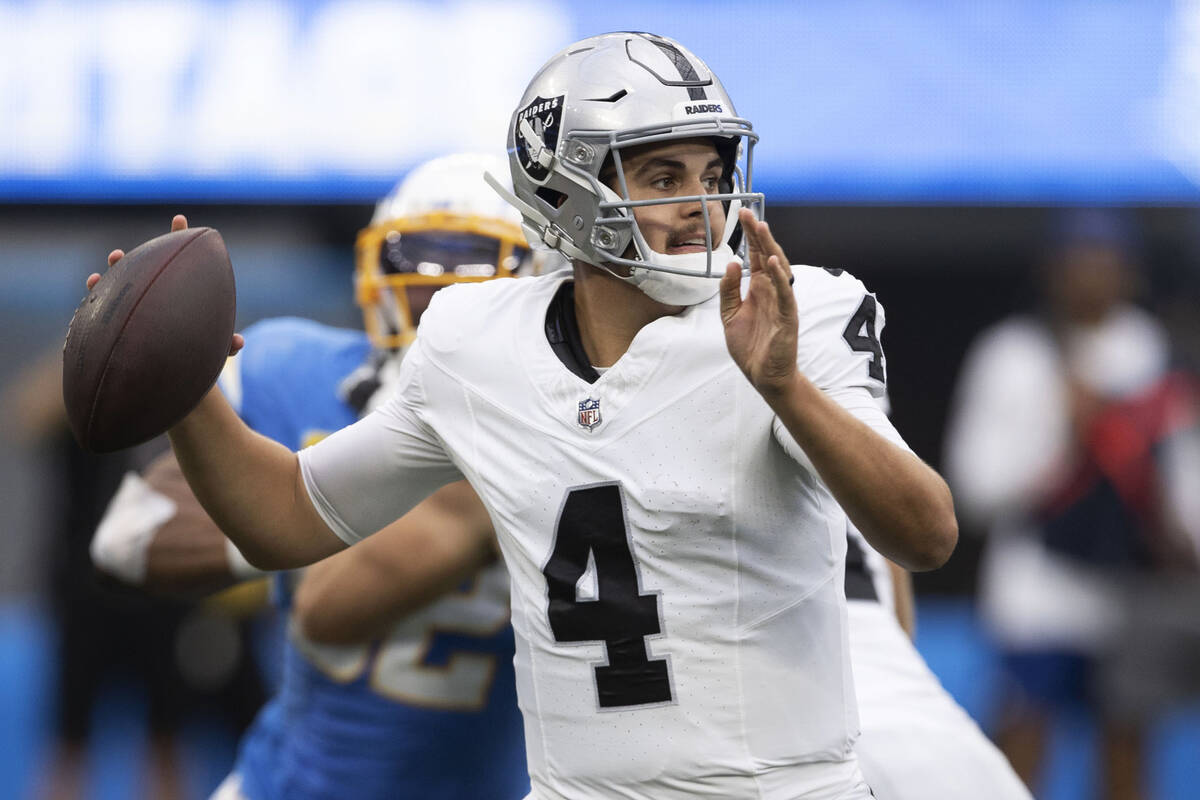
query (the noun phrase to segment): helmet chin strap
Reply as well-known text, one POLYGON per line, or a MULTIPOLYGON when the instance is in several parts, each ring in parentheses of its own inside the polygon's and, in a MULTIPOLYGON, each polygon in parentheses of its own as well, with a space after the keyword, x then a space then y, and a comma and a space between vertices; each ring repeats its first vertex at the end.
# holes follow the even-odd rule
MULTIPOLYGON (((635 286, 650 298, 666 305, 683 306, 697 305, 716 295, 719 289, 719 278, 724 274, 723 269, 711 277, 696 275, 685 275, 647 267, 633 267, 629 276, 622 276, 616 273, 608 266, 602 266, 609 272, 619 279, 635 286)), ((670 266, 700 271, 706 268, 708 261, 708 252, 672 256, 654 253, 656 263, 660 259, 670 259, 670 266)), ((724 243, 712 252, 714 268, 717 264, 725 265, 733 261, 740 261, 728 244, 724 243)))
POLYGON ((708 252, 675 254, 666 254, 655 251, 642 254, 642 260, 653 266, 631 268, 631 274, 627 278, 617 277, 635 285, 652 299, 670 305, 692 306, 708 300, 719 291, 719 279, 723 277, 726 265, 735 261, 740 264, 741 260, 734 252, 729 242, 737 223, 737 215, 741 207, 739 199, 731 202, 720 244, 711 251, 711 260, 708 252), (657 266, 686 271, 694 274, 680 274, 653 268, 657 266), (706 271, 710 275, 696 275, 706 271))

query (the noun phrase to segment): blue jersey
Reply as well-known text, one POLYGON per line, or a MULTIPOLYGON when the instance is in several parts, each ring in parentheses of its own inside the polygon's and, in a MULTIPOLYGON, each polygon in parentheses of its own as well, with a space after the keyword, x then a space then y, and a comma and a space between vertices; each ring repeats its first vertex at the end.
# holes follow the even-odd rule
MULTIPOLYGON (((242 778, 242 792, 251 800, 314 800, 328 798, 424 798, 517 800, 529 791, 521 716, 516 704, 513 668, 513 635, 508 620, 508 578, 499 566, 484 570, 466 586, 398 623, 383 640, 355 646, 320 645, 305 639, 294 624, 289 627, 280 692, 262 709, 240 746, 236 770, 242 778)), ((339 384, 367 362, 371 349, 365 334, 288 318, 263 321, 245 330, 246 347, 222 374, 221 387, 249 426, 295 450, 355 421, 358 412, 339 396, 339 384)), ((280 578, 276 594, 286 606, 286 578, 280 578)))

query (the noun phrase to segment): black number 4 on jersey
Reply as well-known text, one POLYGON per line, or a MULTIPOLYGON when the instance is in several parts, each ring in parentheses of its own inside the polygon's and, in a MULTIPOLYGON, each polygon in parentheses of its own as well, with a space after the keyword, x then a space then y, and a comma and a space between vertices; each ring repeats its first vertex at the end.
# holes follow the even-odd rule
POLYGON ((641 593, 636 565, 629 543, 621 490, 617 483, 570 489, 559 517, 553 551, 543 570, 548 586, 548 618, 557 643, 604 642, 608 663, 594 667, 599 707, 610 708, 671 702, 672 692, 667 660, 648 658, 645 637, 662 633, 658 595, 641 593), (589 560, 594 564, 597 591, 594 599, 578 599, 576 587, 588 568, 589 560))

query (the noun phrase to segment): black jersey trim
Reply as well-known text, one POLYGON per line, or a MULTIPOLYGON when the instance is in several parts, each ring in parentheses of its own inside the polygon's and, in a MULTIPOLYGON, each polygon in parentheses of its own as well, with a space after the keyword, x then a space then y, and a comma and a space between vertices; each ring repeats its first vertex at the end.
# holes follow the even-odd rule
POLYGON ((552 299, 547 310, 544 327, 546 337, 553 351, 560 361, 574 374, 590 384, 596 382, 600 376, 591 364, 583 345, 575 312, 574 295, 574 282, 569 280, 563 282, 552 299))
POLYGON ((852 536, 848 536, 845 573, 845 594, 847 599, 864 600, 879 602, 879 598, 873 581, 867 569, 864 552, 856 539, 852 536))

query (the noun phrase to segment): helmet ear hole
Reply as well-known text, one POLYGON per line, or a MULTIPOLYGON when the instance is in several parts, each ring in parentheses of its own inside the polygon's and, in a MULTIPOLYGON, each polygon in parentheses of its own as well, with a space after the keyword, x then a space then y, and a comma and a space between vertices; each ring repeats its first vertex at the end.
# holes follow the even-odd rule
POLYGON ((734 191, 734 176, 738 157, 739 141, 723 137, 713 137, 712 141, 723 164, 722 173, 718 183, 719 191, 723 193, 730 193, 734 191))
POLYGON ((598 180, 604 185, 611 188, 615 185, 616 171, 616 165, 614 157, 611 150, 605 157, 597 175, 598 180))
POLYGON ((555 190, 545 186, 541 186, 534 193, 552 207, 556 209, 562 206, 565 202, 567 198, 566 194, 555 190))

